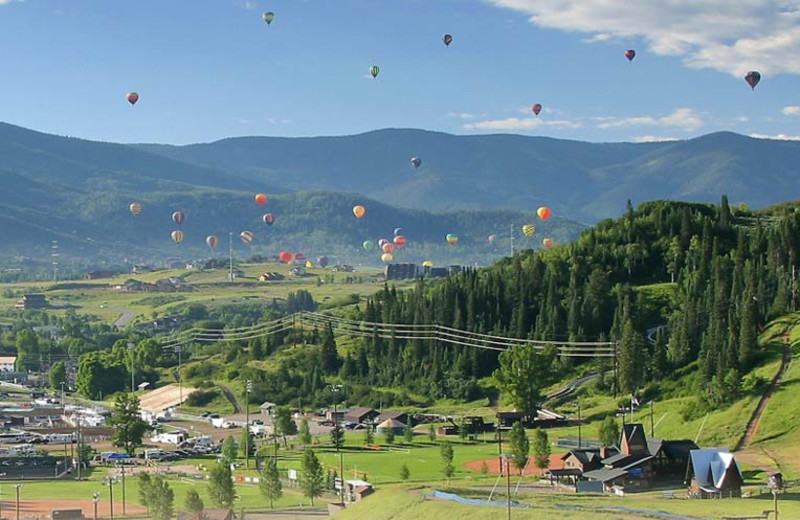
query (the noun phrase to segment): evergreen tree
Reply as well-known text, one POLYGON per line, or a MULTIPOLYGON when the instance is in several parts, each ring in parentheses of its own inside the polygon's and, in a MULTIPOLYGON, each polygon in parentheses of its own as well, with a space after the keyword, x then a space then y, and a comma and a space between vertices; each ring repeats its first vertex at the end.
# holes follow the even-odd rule
POLYGON ((509 433, 510 455, 512 466, 518 470, 520 476, 527 465, 530 451, 530 443, 522 422, 516 422, 509 433))
POLYGON ((338 373, 340 366, 340 360, 334 335, 332 325, 328 323, 325 331, 322 348, 322 366, 323 370, 326 375, 334 375, 338 373))
POLYGON ((221 449, 221 453, 229 463, 233 462, 237 459, 238 455, 238 446, 234 437, 229 435, 223 442, 221 449))
POLYGON ((273 457, 264 461, 264 467, 262 468, 259 486, 262 495, 269 501, 271 510, 275 501, 281 498, 283 494, 282 487, 276 460, 273 457))
POLYGON ((198 514, 203 512, 204 508, 204 504, 197 490, 190 489, 187 493, 184 503, 184 509, 188 512, 194 514, 198 514))
POLYGON ((373 427, 371 425, 367 425, 365 429, 364 436, 364 444, 368 446, 375 444, 375 439, 373 427))
POLYGON ((207 491, 209 496, 214 504, 220 508, 229 509, 233 506, 236 496, 232 479, 232 473, 229 464, 225 463, 218 463, 210 470, 207 491))
POLYGON ((302 445, 307 446, 312 443, 312 438, 309 425, 308 420, 304 418, 301 421, 299 431, 299 440, 302 445))
POLYGON ((644 366, 645 368, 644 341, 643 336, 635 330, 632 320, 629 317, 624 326, 619 348, 619 372, 620 386, 623 391, 633 394, 637 389, 641 387, 644 381, 644 366))
POLYGON ((390 427, 385 429, 384 437, 387 444, 393 444, 395 441, 395 433, 393 428, 390 427))
POLYGON ((541 429, 535 429, 533 437, 533 449, 535 457, 536 468, 543 470, 549 468, 551 449, 547 433, 541 429))
POLYGON ((343 429, 337 420, 334 426, 330 432, 330 441, 334 448, 339 450, 343 447, 345 438, 345 433, 343 429))
POLYGON ((428 432, 428 437, 430 442, 435 442, 437 437, 436 429, 434 425, 432 423, 429 427, 428 432))
POLYGON ((323 469, 318 459, 313 450, 306 448, 302 457, 302 477, 300 481, 300 485, 304 495, 310 499, 313 507, 315 498, 321 496, 324 490, 324 478, 323 469))
POLYGON ((414 433, 413 428, 409 425, 407 425, 404 429, 404 443, 409 444, 413 443, 414 437, 414 433))
POLYGON ((149 496, 150 499, 149 506, 150 517, 154 520, 168 520, 172 518, 174 511, 174 493, 167 482, 160 476, 155 476, 152 480, 151 486, 152 486, 149 496))
POLYGON ((141 419, 139 404, 139 399, 133 394, 119 394, 115 400, 115 405, 113 414, 107 423, 115 430, 112 437, 112 445, 124 448, 127 454, 133 455, 136 448, 141 446, 144 435, 150 428, 148 424, 141 419))
POLYGON ((400 469, 400 476, 401 480, 406 481, 410 478, 410 471, 407 465, 404 462, 400 469))
POLYGON ((446 441, 440 445, 440 453, 443 465, 442 470, 443 476, 449 481, 454 474, 455 468, 453 464, 454 456, 454 451, 452 445, 446 441))
POLYGON ((613 416, 607 415, 599 425, 598 436, 603 446, 609 447, 616 446, 620 440, 620 431, 618 423, 613 416))

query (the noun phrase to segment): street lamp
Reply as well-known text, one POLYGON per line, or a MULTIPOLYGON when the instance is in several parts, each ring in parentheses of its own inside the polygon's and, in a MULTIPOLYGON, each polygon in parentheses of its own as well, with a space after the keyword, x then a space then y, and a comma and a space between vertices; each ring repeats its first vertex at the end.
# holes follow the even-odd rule
POLYGON ((114 508, 113 489, 113 485, 116 484, 116 479, 112 477, 106 477, 104 480, 104 485, 107 485, 109 489, 109 495, 110 515, 110 519, 113 520, 114 518, 114 508))
POLYGON ((245 436, 245 446, 246 464, 245 468, 249 470, 250 444, 249 415, 249 395, 252 391, 252 381, 247 379, 245 389, 245 407, 246 413, 245 436))
POLYGON ((23 486, 23 484, 19 483, 21 484, 16 484, 14 485, 16 494, 16 520, 19 520, 20 516, 20 490, 23 486))
POLYGON ((130 356, 131 381, 131 393, 135 392, 134 369, 134 352, 135 346, 133 342, 127 343, 127 348, 129 352, 130 356))
POLYGON ((61 395, 62 413, 66 414, 65 405, 65 388, 66 382, 61 380, 60 384, 61 390, 61 395))
MULTIPOLYGON (((342 443, 337 441, 336 448, 339 459, 340 467, 339 477, 341 481, 340 487, 341 495, 341 503, 345 504, 345 497, 344 493, 345 484, 343 470, 343 460, 339 445, 342 443)), ((339 429, 339 423, 337 409, 338 400, 337 395, 343 388, 341 384, 331 384, 331 390, 334 395, 334 428, 339 429)))
POLYGON ((508 520, 511 520, 511 514, 512 516, 511 507, 511 491, 510 468, 510 455, 501 455, 501 475, 502 473, 502 463, 505 462, 506 469, 507 485, 507 516, 508 520))
POLYGON ((98 520, 98 506, 100 499, 100 492, 94 492, 93 495, 93 500, 92 498, 94 509, 94 520, 98 520))
POLYGON ((581 449, 582 447, 582 437, 581 424, 582 420, 581 415, 581 405, 579 399, 578 401, 576 401, 578 420, 577 418, 578 430, 578 448, 581 449))

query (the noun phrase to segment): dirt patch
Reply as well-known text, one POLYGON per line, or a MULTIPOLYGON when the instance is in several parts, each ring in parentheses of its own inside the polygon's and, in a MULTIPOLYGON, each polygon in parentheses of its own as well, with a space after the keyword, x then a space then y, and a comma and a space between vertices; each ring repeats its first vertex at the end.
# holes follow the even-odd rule
MULTIPOLYGON (((93 518, 94 509, 94 505, 91 499, 87 500, 20 500, 20 518, 30 518, 45 517, 49 518, 52 510, 57 509, 82 509, 85 518, 93 518)), ((98 516, 110 517, 110 505, 106 496, 101 498, 98 504, 98 516)), ((15 509, 16 505, 14 501, 2 501, 2 509, 4 516, 9 517, 15 514, 15 509)), ((146 514, 146 509, 140 506, 130 503, 126 503, 126 514, 146 514)), ((115 515, 122 516, 122 502, 114 502, 114 511, 115 515)))
MULTIPOLYGON (((500 460, 498 456, 493 458, 473 461, 468 462, 463 465, 465 468, 480 473, 484 462, 488 468, 488 474, 495 475, 500 475, 500 460)), ((535 467, 535 459, 529 456, 528 464, 523 474, 526 476, 541 476, 544 471, 535 467)), ((549 468, 560 468, 564 465, 562 459, 563 454, 552 454, 550 457, 549 468)), ((520 473, 512 466, 511 471, 514 476, 520 473)))

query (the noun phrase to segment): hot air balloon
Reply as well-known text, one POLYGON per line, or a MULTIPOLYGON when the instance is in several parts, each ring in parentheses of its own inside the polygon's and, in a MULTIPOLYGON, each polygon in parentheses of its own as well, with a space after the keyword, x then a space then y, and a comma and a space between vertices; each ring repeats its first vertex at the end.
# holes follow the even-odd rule
POLYGON ((628 62, 632 62, 636 55, 636 54, 635 50, 631 50, 633 49, 629 50, 628 50, 624 52, 625 57, 630 61, 628 62))
POLYGON ((367 240, 363 242, 362 246, 365 250, 370 251, 374 249, 375 245, 373 241, 367 240))
POLYGON ((418 157, 412 157, 410 161, 412 165, 415 169, 417 169, 421 166, 422 162, 420 158, 418 157))
POLYGON ((402 228, 398 227, 399 228, 395 228, 393 233, 396 237, 397 236, 402 234, 402 228))
POLYGON ((370 74, 371 74, 373 78, 377 78, 380 72, 380 68, 377 66, 372 66, 370 69, 370 74))
POLYGON ((446 237, 446 241, 451 245, 455 245, 457 244, 459 240, 458 236, 457 236, 453 234, 447 234, 446 237))
POLYGON ((495 241, 498 235, 497 234, 493 234, 488 237, 488 241, 491 245, 495 241))
POLYGON ((329 265, 329 258, 326 256, 321 256, 317 258, 317 262, 320 267, 325 268, 329 265))
POLYGON ((175 211, 172 215, 172 219, 176 224, 180 226, 184 221, 185 219, 185 214, 181 211, 175 211))
POLYGON ((306 268, 310 269, 314 267, 314 264, 309 260, 310 261, 306 261, 305 266, 306 268))
POLYGON ((298 253, 294 255, 294 262, 297 263, 304 263, 308 260, 307 259, 305 255, 301 253, 298 253))
POLYGON ((273 225, 275 221, 275 216, 271 213, 265 213, 262 218, 263 222, 269 226, 273 225))
POLYGON ((539 115, 542 109, 542 105, 539 103, 537 103, 533 105, 531 111, 537 116, 539 115))
POLYGON ((171 232, 171 237, 173 241, 177 244, 181 244, 183 240, 184 236, 182 231, 180 230, 175 230, 171 232))
POLYGON ((434 263, 432 261, 428 260, 426 261, 424 261, 422 265, 427 268, 432 268, 434 267, 434 263))
POLYGON ((142 207, 140 203, 131 203, 129 206, 129 211, 135 216, 139 215, 142 211, 142 207))
POLYGON ((761 74, 757 71, 749 71, 745 76, 745 80, 753 91, 761 80, 761 74))
POLYGON ((396 236, 395 235, 393 242, 396 247, 401 248, 405 246, 407 242, 407 240, 404 236, 400 235, 396 236))
POLYGON ((249 244, 253 241, 254 235, 251 231, 242 231, 239 236, 243 243, 248 244, 249 244))
POLYGON ((378 245, 381 249, 385 244, 389 243, 389 240, 383 238, 377 241, 378 245))
POLYGON ((446 46, 449 46, 452 42, 453 41, 453 37, 449 34, 445 34, 443 37, 443 41, 446 46))
POLYGON ((292 262, 293 256, 289 251, 284 251, 279 254, 279 258, 281 262, 288 264, 292 262))
POLYGON ((135 92, 131 92, 126 95, 127 102, 128 101, 132 106, 136 104, 139 99, 139 94, 135 92))
POLYGON ((522 230, 524 235, 528 237, 532 236, 535 232, 535 226, 531 224, 527 224, 522 226, 522 230))
POLYGON ((268 26, 269 25, 271 24, 275 17, 274 13, 270 11, 266 11, 268 12, 263 13, 262 17, 264 22, 266 22, 268 26))
POLYGON ((554 245, 554 243, 552 239, 550 238, 544 238, 542 242, 544 247, 547 249, 551 249, 554 245))
POLYGON ((257 193, 254 198, 256 203, 259 205, 264 205, 266 204, 268 199, 266 194, 262 193, 257 193))
POLYGON ((544 206, 539 208, 538 207, 537 214, 541 220, 545 221, 549 219, 552 213, 550 209, 551 208, 545 207, 544 206))
POLYGON ((353 207, 353 214, 354 214, 356 218, 363 218, 366 212, 366 208, 361 205, 357 205, 353 207))
POLYGON ((381 260, 386 263, 392 262, 394 259, 394 258, 393 254, 389 253, 385 253, 381 255, 381 260))
POLYGON ((216 248, 218 242, 218 238, 213 235, 211 235, 206 238, 206 243, 211 249, 215 249, 215 246, 216 248))
POLYGON ((392 243, 387 243, 382 246, 381 250, 385 253, 389 253, 390 254, 394 253, 395 249, 395 245, 392 243))

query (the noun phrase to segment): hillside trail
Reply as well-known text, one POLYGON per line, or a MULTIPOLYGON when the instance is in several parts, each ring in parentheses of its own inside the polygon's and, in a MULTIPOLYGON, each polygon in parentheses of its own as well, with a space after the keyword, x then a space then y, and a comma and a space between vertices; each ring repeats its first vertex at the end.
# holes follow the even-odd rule
POLYGON ((226 398, 234 408, 234 414, 239 414, 244 413, 244 409, 242 407, 234 394, 230 389, 225 386, 217 384, 218 387, 226 398))
MULTIPOLYGON (((739 452, 747 450, 750 446, 758 431, 761 419, 773 395, 780 387, 792 360, 792 354, 790 340, 792 328, 790 325, 782 336, 782 342, 783 354, 780 368, 767 389, 760 399, 758 404, 747 424, 744 433, 737 443, 734 451, 739 452)), ((772 460, 777 464, 777 462, 762 446, 761 450, 763 454, 772 460)), ((772 472, 774 468, 759 467, 766 472, 772 472)))

